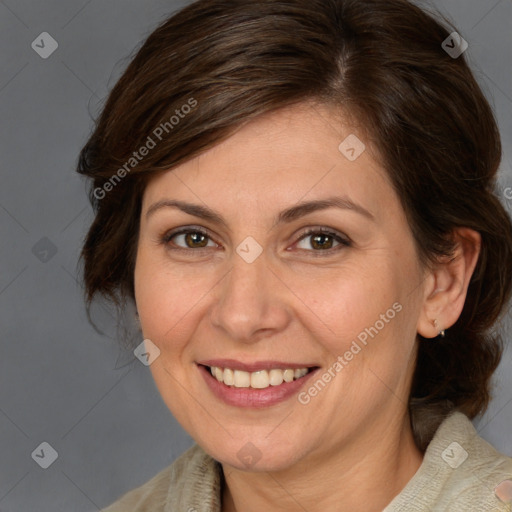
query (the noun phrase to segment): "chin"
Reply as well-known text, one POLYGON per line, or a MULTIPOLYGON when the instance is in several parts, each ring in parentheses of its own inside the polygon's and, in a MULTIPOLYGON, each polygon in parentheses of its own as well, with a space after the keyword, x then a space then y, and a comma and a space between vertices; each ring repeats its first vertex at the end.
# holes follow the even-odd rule
POLYGON ((304 455, 303 450, 298 451, 297 447, 300 443, 291 444, 289 439, 285 441, 281 439, 277 439, 272 441, 264 438, 259 440, 255 438, 255 441, 243 441, 231 439, 229 444, 223 447, 213 443, 199 443, 208 454, 221 463, 242 471, 257 472, 277 472, 288 469, 298 463, 304 455))

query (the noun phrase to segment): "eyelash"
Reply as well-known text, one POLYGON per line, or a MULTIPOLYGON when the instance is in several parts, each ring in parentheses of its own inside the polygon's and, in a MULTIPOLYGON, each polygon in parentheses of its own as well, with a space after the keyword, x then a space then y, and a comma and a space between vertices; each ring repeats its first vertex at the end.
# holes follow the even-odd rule
MULTIPOLYGON (((336 232, 326 228, 319 227, 317 228, 309 228, 301 234, 295 244, 310 236, 319 234, 329 236, 341 244, 331 249, 320 250, 310 249, 301 249, 301 251, 316 253, 313 257, 323 257, 325 252, 325 256, 328 256, 344 248, 352 246, 352 242, 346 237, 342 236, 336 232)), ((213 241, 212 238, 207 231, 202 228, 191 226, 190 227, 163 234, 160 238, 160 242, 168 247, 169 250, 191 252, 191 251, 200 252, 209 248, 208 247, 196 248, 186 248, 177 246, 171 247, 170 244, 172 238, 182 234, 200 234, 213 241)))

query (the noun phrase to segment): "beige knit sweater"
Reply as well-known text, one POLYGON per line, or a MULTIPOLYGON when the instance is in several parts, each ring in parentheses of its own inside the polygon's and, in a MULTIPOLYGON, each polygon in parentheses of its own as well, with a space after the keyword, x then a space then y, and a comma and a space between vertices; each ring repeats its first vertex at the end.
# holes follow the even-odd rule
MULTIPOLYGON (((443 421, 427 449, 421 466, 404 488, 382 512, 512 512, 512 458, 502 455, 478 435, 470 420, 463 414, 455 412, 443 421)), ((170 465, 143 485, 128 492, 102 512, 221 512, 221 465, 202 450, 198 445, 194 445, 170 465)))

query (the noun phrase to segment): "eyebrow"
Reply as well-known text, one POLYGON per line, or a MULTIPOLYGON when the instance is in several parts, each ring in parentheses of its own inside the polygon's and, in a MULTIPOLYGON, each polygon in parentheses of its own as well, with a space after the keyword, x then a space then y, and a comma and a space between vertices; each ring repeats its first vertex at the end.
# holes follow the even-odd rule
MULTIPOLYGON (((289 223, 297 219, 313 212, 335 207, 340 209, 351 210, 371 220, 375 220, 374 216, 365 208, 346 197, 341 197, 336 196, 323 199, 303 202, 280 212, 274 222, 273 226, 284 223, 289 223)), ((228 227, 226 220, 219 214, 207 207, 178 200, 171 200, 165 199, 152 204, 148 209, 146 213, 146 219, 155 213, 155 212, 164 208, 176 208, 190 215, 204 219, 225 227, 228 227)))

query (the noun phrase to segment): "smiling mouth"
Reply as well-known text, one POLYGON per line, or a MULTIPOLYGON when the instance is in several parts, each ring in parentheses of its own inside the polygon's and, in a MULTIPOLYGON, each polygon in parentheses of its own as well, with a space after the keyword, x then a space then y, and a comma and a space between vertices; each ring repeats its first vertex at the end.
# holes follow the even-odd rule
POLYGON ((236 370, 214 366, 209 366, 203 365, 217 381, 231 388, 243 388, 264 389, 270 387, 274 387, 300 379, 318 367, 291 369, 279 369, 261 370, 253 372, 249 372, 241 370, 236 370))

